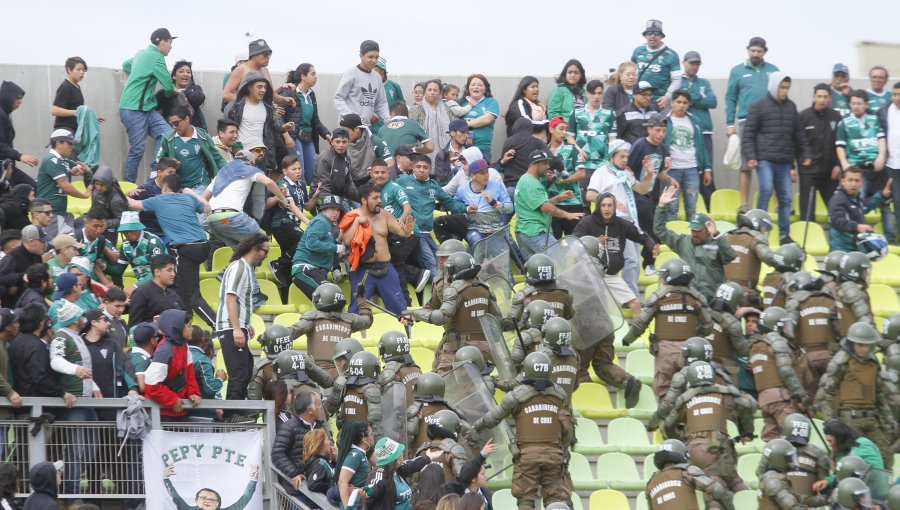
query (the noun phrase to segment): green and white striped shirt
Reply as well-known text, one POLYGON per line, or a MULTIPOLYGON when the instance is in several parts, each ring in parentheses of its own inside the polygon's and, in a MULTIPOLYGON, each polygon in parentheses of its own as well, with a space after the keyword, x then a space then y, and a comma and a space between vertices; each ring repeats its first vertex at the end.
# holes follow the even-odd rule
POLYGON ((225 271, 221 284, 219 295, 219 305, 216 317, 216 331, 232 330, 236 325, 232 325, 229 319, 226 303, 226 296, 231 293, 238 297, 238 327, 249 328, 253 311, 253 290, 256 284, 254 268, 242 258, 229 264, 225 271))

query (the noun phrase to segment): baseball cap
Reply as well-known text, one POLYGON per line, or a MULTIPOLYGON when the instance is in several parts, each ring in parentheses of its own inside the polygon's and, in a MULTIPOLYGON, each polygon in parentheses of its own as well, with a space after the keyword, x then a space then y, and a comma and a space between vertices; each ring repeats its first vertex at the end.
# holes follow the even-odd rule
POLYGON ((689 224, 689 228, 693 231, 697 231, 701 230, 705 228, 707 221, 711 220, 707 214, 703 213, 696 213, 691 220, 689 224))
POLYGON ((531 164, 540 162, 549 161, 550 157, 546 152, 540 149, 536 149, 529 154, 529 163, 531 164))
POLYGON ((3 329, 17 321, 18 319, 17 315, 15 311, 9 308, 0 308, 0 329, 3 329))
POLYGON ((94 308, 96 309, 91 309, 84 312, 83 316, 86 320, 89 323, 93 321, 97 320, 104 316, 104 312, 98 308, 94 308))
POLYGON ((695 51, 687 51, 684 56, 684 61, 692 63, 702 63, 701 57, 699 53, 695 51))
POLYGON ((471 130, 471 128, 468 124, 465 119, 457 119, 450 122, 448 132, 454 132, 452 131, 461 132, 466 132, 471 130))
POLYGON ((75 238, 68 234, 60 234, 54 238, 51 242, 51 244, 55 250, 59 251, 65 248, 70 247, 75 247, 79 249, 83 249, 84 245, 76 240, 75 238))
POLYGON ((460 157, 467 162, 473 162, 477 160, 484 159, 482 151, 476 146, 464 148, 460 153, 460 157))
POLYGON ((246 148, 239 151, 235 154, 235 159, 241 159, 251 164, 256 164, 257 156, 250 148, 246 148))
POLYGON ((77 256, 73 257, 67 266, 66 265, 67 269, 73 268, 73 267, 78 269, 85 275, 90 275, 91 273, 92 264, 89 258, 85 256, 77 256))
POLYGON ((330 208, 335 208, 342 209, 340 197, 333 195, 325 195, 321 198, 321 202, 318 207, 322 210, 330 208))
POLYGON ((151 339, 160 331, 156 322, 144 322, 136 325, 131 329, 132 345, 137 345, 146 343, 151 339))
POLYGON ((748 44, 747 48, 755 47, 759 47, 766 51, 767 51, 766 39, 756 36, 751 38, 748 44))
POLYGON ((46 235, 46 233, 43 228, 35 225, 28 225, 22 229, 21 238, 22 241, 42 240, 46 235))
POLYGON ((556 126, 561 123, 566 123, 566 120, 561 116, 556 116, 549 120, 549 129, 553 129, 556 126))
POLYGON ((77 284, 77 276, 71 273, 66 272, 59 275, 56 282, 57 291, 53 295, 53 300, 58 300, 62 298, 64 294, 77 284))
POLYGON ((833 66, 832 73, 832 74, 843 73, 849 75, 849 67, 842 63, 837 63, 833 66))
POLYGON ((394 153, 395 157, 398 156, 412 156, 416 154, 414 150, 414 146, 407 144, 401 144, 395 149, 394 153))
POLYGON ((56 129, 51 133, 50 138, 50 143, 47 144, 47 148, 55 142, 65 141, 68 142, 74 142, 74 138, 72 132, 66 129, 56 129))
POLYGON ((252 57, 259 54, 267 52, 272 52, 272 50, 264 39, 257 39, 249 43, 248 50, 248 56, 252 57))
POLYGON ((650 84, 649 82, 645 81, 641 81, 637 84, 636 91, 637 92, 641 92, 645 90, 656 90, 656 87, 650 84))
POLYGON ((152 44, 158 44, 160 41, 168 39, 172 40, 178 37, 172 36, 168 29, 164 28, 158 28, 152 32, 150 39, 152 44))
POLYGON ((648 119, 643 123, 643 126, 648 127, 667 127, 667 120, 666 116, 659 113, 652 113, 648 119))
POLYGON ((364 125, 359 115, 354 113, 350 113, 352 114, 347 114, 342 117, 339 123, 340 126, 349 129, 354 129, 364 125))
POLYGON ((469 163, 468 170, 469 174, 477 173, 479 172, 488 170, 489 166, 488 162, 483 159, 479 159, 469 163))
POLYGON ((370 40, 364 40, 360 45, 359 53, 364 54, 373 51, 380 51, 379 45, 376 41, 370 40))
POLYGON ((653 33, 658 33, 665 38, 665 34, 663 32, 663 25, 662 21, 654 19, 649 19, 646 23, 644 31, 643 30, 642 35, 645 35, 653 33))
POLYGON ((383 56, 379 56, 377 60, 376 67, 380 68, 386 72, 387 72, 386 61, 386 60, 383 56))

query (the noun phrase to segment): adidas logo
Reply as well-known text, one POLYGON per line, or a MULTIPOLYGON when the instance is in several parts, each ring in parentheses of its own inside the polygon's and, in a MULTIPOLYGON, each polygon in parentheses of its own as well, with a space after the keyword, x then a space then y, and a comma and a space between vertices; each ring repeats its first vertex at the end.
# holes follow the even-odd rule
POLYGON ((360 88, 360 92, 363 97, 359 104, 361 106, 374 106, 376 94, 376 91, 372 88, 371 84, 360 88))

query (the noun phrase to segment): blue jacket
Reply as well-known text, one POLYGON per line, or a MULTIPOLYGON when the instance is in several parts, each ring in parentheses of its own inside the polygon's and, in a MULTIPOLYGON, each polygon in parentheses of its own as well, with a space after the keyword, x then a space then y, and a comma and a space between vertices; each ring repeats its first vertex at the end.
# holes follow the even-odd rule
POLYGON ((829 201, 828 206, 830 226, 829 237, 831 250, 853 251, 857 249, 856 236, 856 226, 865 223, 865 213, 880 207, 884 201, 884 197, 880 192, 873 195, 867 200, 863 200, 860 194, 850 197, 843 188, 839 186, 829 201))
MULTIPOLYGON (((705 146, 705 142, 698 119, 688 112, 688 117, 690 120, 693 128, 694 136, 695 152, 698 170, 712 169, 711 161, 709 161, 705 146)), ((671 149, 671 141, 673 130, 671 111, 667 116, 667 129, 664 144, 671 149)))
POLYGON ((669 90, 672 91, 680 89, 684 89, 690 92, 691 100, 691 105, 688 111, 693 115, 699 124, 702 134, 713 134, 713 126, 711 116, 709 110, 716 109, 718 102, 717 98, 708 80, 703 79, 698 77, 692 80, 683 75, 674 81, 669 90))

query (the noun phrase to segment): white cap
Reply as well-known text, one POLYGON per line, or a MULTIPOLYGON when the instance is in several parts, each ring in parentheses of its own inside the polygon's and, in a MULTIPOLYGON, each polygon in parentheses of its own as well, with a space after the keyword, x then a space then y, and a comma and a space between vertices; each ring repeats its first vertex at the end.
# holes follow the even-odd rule
POLYGON ((464 158, 466 162, 471 163, 477 160, 484 159, 482 151, 477 147, 473 146, 462 150, 459 155, 464 158))

